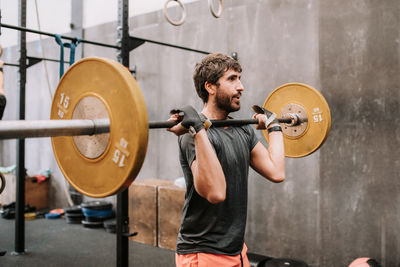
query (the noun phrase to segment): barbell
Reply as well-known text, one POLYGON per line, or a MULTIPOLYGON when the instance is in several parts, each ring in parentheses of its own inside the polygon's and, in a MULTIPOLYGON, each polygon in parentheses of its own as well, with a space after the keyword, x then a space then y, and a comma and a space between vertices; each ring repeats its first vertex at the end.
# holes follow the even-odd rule
MULTIPOLYGON (((69 68, 60 81, 55 92, 51 107, 50 120, 32 121, 0 121, 0 139, 39 137, 52 137, 51 141, 56 160, 64 176, 77 191, 90 197, 100 198, 109 196, 124 190, 134 181, 142 166, 146 153, 148 141, 148 130, 156 128, 169 128, 178 123, 173 121, 149 122, 144 98, 135 80, 129 71, 118 62, 103 58, 92 57, 79 60, 69 68)), ((286 157, 301 157, 311 154, 321 146, 329 134, 331 119, 329 107, 323 96, 315 89, 305 84, 297 83, 289 83, 276 88, 264 102, 263 107, 277 114, 283 131, 285 151, 286 157)), ((210 121, 217 127, 256 124, 256 119, 239 120, 229 119, 210 121)), ((263 131, 264 137, 268 140, 268 131, 263 131)))

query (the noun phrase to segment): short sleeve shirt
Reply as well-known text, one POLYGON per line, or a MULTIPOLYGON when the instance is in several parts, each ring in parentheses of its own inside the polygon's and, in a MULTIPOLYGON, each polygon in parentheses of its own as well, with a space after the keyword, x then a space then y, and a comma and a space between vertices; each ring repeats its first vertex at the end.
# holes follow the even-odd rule
POLYGON ((250 162, 250 153, 258 141, 253 126, 249 125, 224 128, 211 126, 207 131, 208 137, 221 164, 226 180, 226 184, 227 188, 225 201, 216 204, 212 204, 198 194, 194 187, 193 176, 190 167, 196 156, 195 151, 194 139, 189 133, 179 137, 180 157, 180 161, 183 171, 186 183, 186 188, 185 201, 177 243, 177 254, 208 253, 231 255, 238 255, 243 248, 247 211, 248 177, 250 162))

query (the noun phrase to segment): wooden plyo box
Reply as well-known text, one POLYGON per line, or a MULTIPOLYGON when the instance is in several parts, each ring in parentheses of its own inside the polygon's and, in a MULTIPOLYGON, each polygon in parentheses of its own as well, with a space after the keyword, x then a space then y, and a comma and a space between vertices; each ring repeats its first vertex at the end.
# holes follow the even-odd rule
POLYGON ((175 250, 176 246, 177 236, 179 231, 181 218, 185 199, 185 189, 180 188, 174 185, 170 185, 166 186, 159 186, 158 189, 158 246, 166 249, 175 250))
POLYGON ((157 237, 157 233, 158 229, 157 224, 158 191, 158 187, 164 185, 170 185, 174 183, 172 181, 168 181, 156 179, 148 179, 136 181, 129 187, 129 217, 130 221, 129 224, 130 232, 138 232, 138 235, 129 238, 130 240, 153 246, 158 246, 157 237))
MULTIPOLYGON (((49 207, 49 178, 40 183, 36 183, 37 179, 34 177, 26 177, 25 182, 25 204, 29 205, 36 208, 38 210, 45 209, 49 207)), ((0 195, 0 204, 3 205, 16 201, 16 178, 14 174, 5 174, 6 186, 4 190, 0 195)))
POLYGON ((27 177, 25 180, 25 204, 29 205, 32 207, 36 207, 37 210, 45 209, 49 207, 49 180, 47 179, 40 183, 36 182, 38 180, 34 177, 27 177))

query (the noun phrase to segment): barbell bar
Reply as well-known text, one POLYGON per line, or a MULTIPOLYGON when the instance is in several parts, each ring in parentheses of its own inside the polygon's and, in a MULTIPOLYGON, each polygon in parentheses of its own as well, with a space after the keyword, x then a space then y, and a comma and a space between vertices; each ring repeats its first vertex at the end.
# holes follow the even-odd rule
MULTIPOLYGON (((146 155, 149 129, 162 128, 169 128, 179 122, 173 121, 149 122, 145 102, 139 87, 130 72, 118 62, 108 59, 92 57, 79 60, 66 71, 56 89, 51 107, 50 120, 36 121, 0 121, 0 139, 38 137, 50 136, 56 160, 64 176, 75 189, 86 196, 99 198, 109 196, 124 190, 134 181, 140 170, 146 155)), ((329 106, 321 94, 315 89, 307 85, 298 83, 290 83, 281 86, 274 90, 265 101, 263 107, 277 114, 283 130, 285 155, 289 157, 303 157, 316 151, 326 139, 330 129, 331 123, 329 106)), ((228 120, 213 120, 212 124, 218 127, 259 123, 256 119, 248 119, 240 120, 230 119, 228 120)), ((268 137, 267 131, 262 131, 267 141, 268 137)))
MULTIPOLYGON (((71 120, 16 120, 0 121, 0 139, 19 139, 45 137, 70 136, 89 135, 101 134, 110 132, 110 119, 95 119, 93 120, 73 119, 71 120)), ((231 120, 210 120, 212 124, 216 127, 238 126, 258 123, 258 119, 233 119, 231 120)), ((181 121, 157 121, 155 122, 149 122, 149 129, 153 129, 170 128, 178 124, 181 121)), ((286 118, 277 118, 280 123, 290 124, 294 124, 296 119, 290 117, 286 118)), ((298 121, 305 121, 305 119, 301 119, 298 121)))
POLYGON ((20 120, 0 121, 0 139, 20 139, 36 137, 47 137, 66 136, 89 135, 108 133, 110 124, 109 119, 98 119, 94 120, 20 120))

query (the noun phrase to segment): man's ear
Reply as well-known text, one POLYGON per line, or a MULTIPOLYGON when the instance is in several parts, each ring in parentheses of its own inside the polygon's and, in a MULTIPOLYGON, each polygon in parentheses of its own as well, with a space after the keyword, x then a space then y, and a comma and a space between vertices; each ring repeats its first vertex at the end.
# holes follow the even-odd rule
POLYGON ((206 81, 205 84, 205 88, 209 94, 210 95, 214 95, 216 92, 216 88, 218 87, 214 84, 210 83, 206 81))

